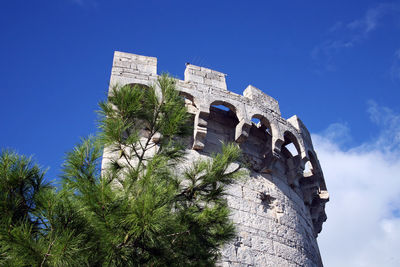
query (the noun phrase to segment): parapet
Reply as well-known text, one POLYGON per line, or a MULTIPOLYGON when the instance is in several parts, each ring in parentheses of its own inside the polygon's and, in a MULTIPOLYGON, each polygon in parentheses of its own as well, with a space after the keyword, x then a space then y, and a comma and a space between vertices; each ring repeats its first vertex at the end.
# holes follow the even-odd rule
POLYGON ((249 86, 243 91, 243 95, 248 98, 256 102, 260 105, 263 105, 268 108, 273 112, 277 113, 277 115, 281 115, 279 107, 278 101, 262 92, 261 90, 251 85, 247 85, 249 86))
POLYGON ((157 76, 157 58, 144 56, 121 52, 115 51, 114 55, 111 79, 111 83, 113 83, 113 77, 120 77, 117 79, 120 84, 130 83, 133 81, 137 81, 142 84, 144 80, 145 81, 154 80, 157 76))
MULTIPOLYGON (((267 129, 267 134, 271 144, 258 162, 258 167, 252 170, 262 173, 273 173, 277 176, 281 176, 285 181, 303 200, 312 220, 315 236, 322 230, 322 223, 326 220, 325 205, 329 198, 321 168, 312 144, 310 134, 301 120, 296 115, 286 120, 281 117, 278 101, 250 84, 241 95, 228 91, 225 74, 214 70, 190 64, 186 64, 183 81, 176 79, 177 90, 187 99, 189 110, 194 116, 194 128, 192 149, 202 152, 205 148, 205 143, 210 121, 209 117, 212 107, 223 105, 231 110, 237 116, 237 123, 234 127, 234 141, 241 145, 247 142, 252 128, 256 127, 254 121, 260 121, 258 126, 267 129), (286 147, 292 143, 297 151, 297 155, 292 155, 286 147), (307 163, 312 166, 308 173, 304 170, 307 163), (276 166, 285 166, 280 168, 276 166)), ((154 85, 157 79, 157 58, 119 52, 115 52, 111 77, 111 85, 141 84, 148 86, 154 85)))
POLYGON ((186 68, 184 74, 184 81, 187 82, 192 82, 198 84, 202 84, 212 86, 218 88, 222 90, 227 90, 227 87, 225 77, 226 75, 223 73, 202 67, 197 66, 190 64, 186 64, 186 68))

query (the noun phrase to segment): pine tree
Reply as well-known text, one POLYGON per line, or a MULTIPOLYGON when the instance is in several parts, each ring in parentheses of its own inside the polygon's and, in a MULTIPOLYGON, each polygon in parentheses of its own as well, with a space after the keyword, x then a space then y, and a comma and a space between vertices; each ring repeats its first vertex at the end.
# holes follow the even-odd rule
POLYGON ((0 265, 19 266, 213 266, 217 260, 219 248, 234 237, 235 229, 229 218, 229 211, 224 195, 227 186, 244 174, 239 164, 232 164, 240 159, 240 149, 233 144, 222 145, 222 153, 214 155, 208 160, 199 160, 189 167, 182 168, 185 152, 182 140, 192 133, 184 101, 175 88, 175 80, 163 74, 154 86, 115 86, 111 91, 107 102, 100 103, 100 136, 85 139, 67 154, 61 179, 62 185, 58 190, 43 182, 44 171, 28 159, 6 151, 0 156, 0 187, 1 191, 0 208, 2 216, 0 222, 0 265), (101 167, 103 147, 117 157, 101 167))

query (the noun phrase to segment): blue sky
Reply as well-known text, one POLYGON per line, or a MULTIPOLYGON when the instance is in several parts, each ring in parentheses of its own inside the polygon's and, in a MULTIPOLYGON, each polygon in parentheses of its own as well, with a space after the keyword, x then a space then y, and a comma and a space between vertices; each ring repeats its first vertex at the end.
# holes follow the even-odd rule
MULTIPOLYGON (((49 168, 48 179, 55 179, 59 173, 64 155, 80 138, 96 132, 96 115, 97 103, 106 97, 114 50, 158 57, 158 72, 168 72, 182 79, 186 61, 226 73, 229 90, 240 93, 251 83, 279 101, 283 117, 288 118, 296 113, 314 135, 322 166, 326 165, 325 177, 332 197, 327 209, 329 219, 320 239, 321 249, 326 266, 368 266, 372 263, 340 261, 329 247, 335 245, 338 227, 343 223, 330 218, 329 212, 341 216, 339 204, 334 198, 344 192, 339 183, 344 175, 335 171, 352 158, 354 165, 365 161, 360 168, 372 165, 371 175, 381 167, 386 176, 378 179, 391 188, 400 188, 398 180, 400 145, 400 1, 242 1, 150 1, 60 0, 14 1, 0 1, 0 67, 1 89, 0 147, 9 147, 28 155, 34 154, 40 164, 49 168)), ((399 202, 400 189, 389 194, 380 194, 385 188, 371 192, 381 204, 374 215, 377 221, 359 235, 361 236, 380 227, 391 230, 390 235, 400 242, 399 202)), ((348 177, 372 181, 379 178, 359 172, 348 177)), ((386 267, 400 263, 400 258, 386 262, 386 267)), ((348 194, 357 194, 357 185, 349 182, 354 188, 348 194)), ((385 250, 400 248, 398 243, 385 250)), ((377 190, 373 183, 369 183, 371 190, 377 190)), ((368 248, 362 254, 369 255, 368 248)), ((391 243, 385 239, 382 244, 391 243)))

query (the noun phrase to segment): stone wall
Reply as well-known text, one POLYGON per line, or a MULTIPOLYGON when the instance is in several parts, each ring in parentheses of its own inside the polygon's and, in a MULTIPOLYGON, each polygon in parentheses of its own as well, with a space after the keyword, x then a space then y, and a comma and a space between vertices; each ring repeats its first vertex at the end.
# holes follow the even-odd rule
MULTIPOLYGON (((189 113, 193 113, 194 133, 187 151, 187 162, 202 157, 208 157, 212 153, 220 150, 222 142, 237 142, 241 148, 250 168, 249 175, 230 187, 227 197, 228 203, 232 211, 232 219, 237 227, 237 239, 220 250, 222 254, 220 265, 225 266, 322 266, 316 238, 327 218, 324 209, 329 197, 321 168, 314 150, 309 132, 297 115, 285 120, 281 115, 278 102, 250 84, 241 95, 228 91, 225 80, 225 74, 205 68, 187 64, 183 81, 177 79, 177 88, 185 98, 189 113), (290 143, 295 147, 295 151, 289 149, 290 143), (312 167, 305 172, 306 163, 312 167)), ((157 58, 147 57, 115 51, 110 85, 141 84, 149 86, 157 81, 157 58)), ((104 161, 114 156, 105 150, 104 161)))

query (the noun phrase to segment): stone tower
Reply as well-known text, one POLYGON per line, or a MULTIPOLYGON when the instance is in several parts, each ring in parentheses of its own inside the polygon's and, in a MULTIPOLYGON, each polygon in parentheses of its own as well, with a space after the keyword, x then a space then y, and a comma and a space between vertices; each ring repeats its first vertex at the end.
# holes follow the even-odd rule
MULTIPOLYGON (((316 238, 322 227, 323 222, 327 219, 324 208, 329 197, 321 168, 312 144, 310 134, 300 119, 296 115, 286 120, 282 118, 277 101, 250 84, 241 95, 228 91, 224 74, 210 69, 187 64, 183 80, 177 80, 177 88, 185 99, 188 110, 192 115, 194 126, 193 137, 187 150, 187 161, 202 157, 207 157, 221 148, 221 141, 239 143, 250 169, 249 176, 230 187, 227 198, 237 230, 237 239, 223 248, 220 266, 323 266, 316 238)), ((115 51, 110 84, 134 84, 151 85, 157 81, 157 58, 119 52, 115 51)), ((105 150, 103 163, 114 156, 105 150)))

